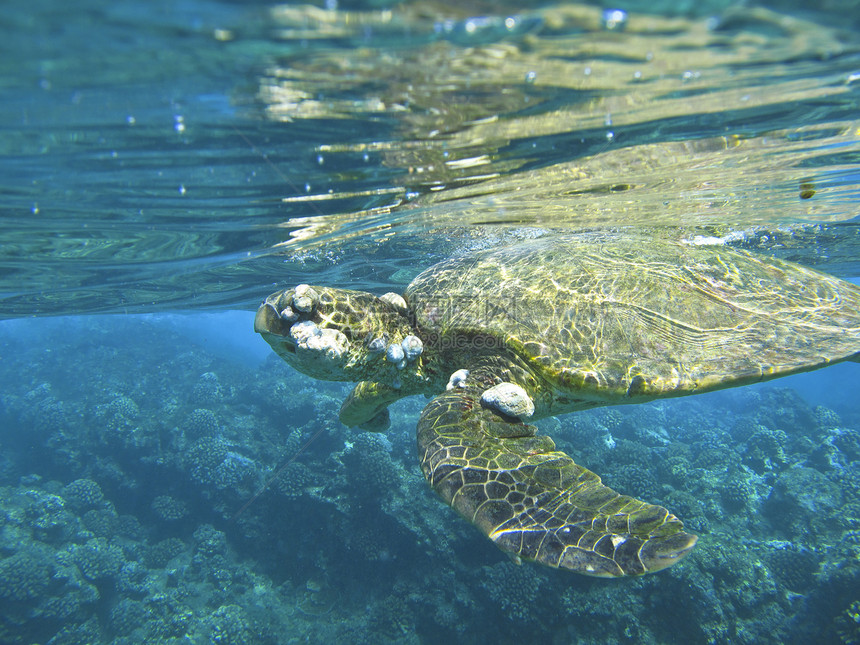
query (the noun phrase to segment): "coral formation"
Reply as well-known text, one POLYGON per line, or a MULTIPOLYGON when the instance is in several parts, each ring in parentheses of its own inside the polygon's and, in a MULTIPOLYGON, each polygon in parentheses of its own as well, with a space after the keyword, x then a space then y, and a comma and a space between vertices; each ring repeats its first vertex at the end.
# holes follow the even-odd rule
POLYGON ((64 500, 77 510, 83 511, 95 508, 102 504, 104 500, 104 495, 98 483, 90 479, 77 479, 66 485, 62 490, 62 496, 64 500))
POLYGON ((432 497, 416 465, 413 429, 423 401, 407 399, 391 407, 391 429, 381 435, 340 427, 336 415, 348 387, 308 383, 272 359, 254 367, 228 366, 199 350, 175 350, 184 341, 136 322, 106 334, 95 321, 87 333, 99 339, 74 355, 89 382, 60 378, 52 361, 24 346, 9 352, 0 365, 23 378, 6 377, 0 408, 0 634, 2 643, 232 643, 349 642, 359 644, 475 641, 609 643, 860 642, 856 591, 860 582, 860 443, 856 412, 809 405, 788 388, 740 389, 697 399, 597 410, 538 422, 560 446, 619 490, 665 505, 701 537, 694 553, 682 565, 643 579, 607 582, 510 562, 432 497), (136 384, 126 378, 129 364, 141 366, 136 384), (132 347, 117 343, 123 336, 137 339, 132 347))
POLYGON ((180 520, 188 515, 187 503, 168 495, 161 495, 154 498, 151 505, 152 510, 161 520, 168 521, 180 520))
POLYGON ((503 562, 492 566, 483 567, 481 578, 483 584, 493 602, 497 604, 508 619, 519 622, 529 621, 534 614, 534 609, 537 604, 542 580, 542 576, 534 575, 534 571, 507 562, 503 562))
POLYGON ((216 416, 211 410, 203 408, 194 408, 183 421, 181 427, 185 432, 188 440, 197 440, 203 438, 213 438, 219 435, 220 425, 216 416))
POLYGON ((199 377, 192 390, 190 400, 193 404, 204 407, 211 405, 217 405, 222 403, 225 396, 224 388, 221 385, 218 376, 213 372, 205 372, 199 377))

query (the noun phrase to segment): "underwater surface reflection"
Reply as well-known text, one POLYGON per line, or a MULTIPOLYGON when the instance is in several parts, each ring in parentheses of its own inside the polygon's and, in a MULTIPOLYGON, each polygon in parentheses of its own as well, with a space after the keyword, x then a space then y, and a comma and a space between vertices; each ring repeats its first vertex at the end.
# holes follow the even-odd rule
POLYGON ((0 315, 131 312, 184 308, 255 307, 262 285, 310 281, 400 291, 415 271, 459 251, 547 232, 619 225, 678 229, 678 235, 702 234, 792 257, 843 276, 856 276, 858 195, 858 34, 820 16, 794 17, 761 7, 731 9, 686 19, 631 11, 622 29, 603 27, 599 8, 560 3, 525 9, 402 2, 385 9, 350 7, 337 11, 296 4, 246 7, 212 2, 137 5, 93 2, 73 11, 55 12, 50 1, 12 16, 21 24, 5 45, 25 63, 6 67, 7 97, 0 109, 7 127, 2 147, 4 232, 0 277, 0 315))

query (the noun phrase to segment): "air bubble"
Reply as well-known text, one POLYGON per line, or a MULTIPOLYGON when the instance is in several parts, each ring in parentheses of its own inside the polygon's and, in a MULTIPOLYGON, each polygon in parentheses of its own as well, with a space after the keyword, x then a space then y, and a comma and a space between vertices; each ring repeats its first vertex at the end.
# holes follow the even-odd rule
POLYGON ((626 26, 629 17, 625 11, 618 9, 608 9, 603 12, 601 20, 602 27, 606 30, 611 31, 622 31, 626 26))

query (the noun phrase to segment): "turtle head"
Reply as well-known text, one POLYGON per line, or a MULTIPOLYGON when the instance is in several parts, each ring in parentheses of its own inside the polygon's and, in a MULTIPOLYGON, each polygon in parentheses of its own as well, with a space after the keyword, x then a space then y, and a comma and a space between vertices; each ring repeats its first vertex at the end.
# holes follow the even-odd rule
POLYGON ((379 297, 370 293, 301 284, 294 288, 277 292, 269 296, 259 308, 255 318, 255 329, 287 363, 303 373, 322 380, 349 381, 369 380, 393 383, 397 381, 398 372, 410 364, 414 365, 423 348, 420 340, 413 335, 405 301, 394 293, 379 297))

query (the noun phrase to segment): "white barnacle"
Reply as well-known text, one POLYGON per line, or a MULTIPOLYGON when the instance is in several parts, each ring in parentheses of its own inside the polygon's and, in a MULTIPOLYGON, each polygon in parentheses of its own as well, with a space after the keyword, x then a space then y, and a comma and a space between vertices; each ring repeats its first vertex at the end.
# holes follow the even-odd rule
POLYGON ((294 322, 298 320, 299 316, 290 306, 286 306, 279 312, 279 316, 283 319, 289 322, 294 322))
POLYGON ((381 337, 377 337, 369 342, 367 346, 369 353, 374 354, 380 354, 386 351, 386 342, 385 338, 381 337))
POLYGON ((319 295, 313 288, 306 284, 301 284, 296 287, 292 300, 292 307, 301 312, 310 313, 319 301, 319 295))
POLYGON ((319 327, 312 321, 307 320, 298 322, 291 326, 289 334, 292 339, 298 344, 306 343, 310 337, 317 336, 322 333, 319 327))
POLYGON ((513 417, 521 418, 530 418, 534 413, 535 409, 533 401, 524 388, 514 383, 502 382, 484 391, 480 401, 486 406, 513 417))
POLYGON ((379 297, 380 299, 391 305, 396 309, 402 313, 407 311, 407 305, 404 298, 399 294, 392 292, 388 292, 379 297))
POLYGON ((399 343, 391 343, 386 350, 386 358, 390 363, 398 364, 405 360, 405 356, 402 345, 399 343))
POLYGON ((310 336, 302 342, 297 344, 297 354, 307 358, 311 358, 320 365, 340 365, 348 351, 349 345, 348 340, 344 334, 338 330, 330 329, 321 329, 319 334, 310 336))
POLYGON ((341 363, 347 353, 349 346, 348 340, 344 334, 338 330, 325 328, 321 329, 312 321, 305 320, 294 324, 290 329, 290 337, 295 341, 297 354, 306 360, 310 360, 319 365, 328 365, 333 366, 341 363))
POLYGON ((412 335, 407 335, 401 343, 406 360, 411 362, 417 359, 423 352, 423 343, 419 337, 412 335))
POLYGON ((460 369, 451 374, 449 381, 446 387, 446 390, 451 390, 455 388, 466 388, 466 380, 469 375, 469 370, 464 369, 460 369))

